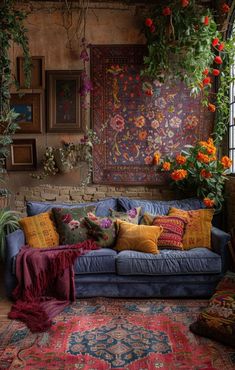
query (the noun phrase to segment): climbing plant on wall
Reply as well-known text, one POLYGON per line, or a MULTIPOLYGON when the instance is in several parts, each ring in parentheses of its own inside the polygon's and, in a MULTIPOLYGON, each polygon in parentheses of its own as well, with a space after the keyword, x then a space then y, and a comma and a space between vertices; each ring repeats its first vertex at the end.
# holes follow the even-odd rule
POLYGON ((24 23, 26 16, 24 12, 16 9, 14 0, 3 0, 0 5, 0 20, 1 18, 0 27, 0 177, 4 170, 4 162, 9 153, 8 147, 12 141, 11 136, 14 134, 18 127, 17 123, 15 122, 16 114, 10 107, 10 89, 13 82, 10 57, 9 56, 9 51, 13 43, 15 43, 21 47, 25 59, 24 66, 24 70, 26 81, 26 86, 29 86, 31 71, 31 65, 27 33, 24 23))
MULTIPOLYGON (((206 106, 210 112, 216 112, 216 120, 215 129, 213 134, 215 142, 219 143, 222 139, 228 125, 229 111, 229 89, 230 83, 233 79, 230 74, 230 68, 235 56, 234 39, 224 40, 224 34, 218 30, 217 24, 215 21, 215 14, 210 9, 198 4, 196 0, 174 0, 168 2, 161 6, 152 7, 151 13, 145 20, 145 34, 147 39, 148 53, 144 60, 145 66, 143 73, 152 79, 156 79, 163 82, 169 79, 179 79, 184 81, 193 96, 202 95, 202 104, 206 106), (215 78, 219 78, 219 88, 216 95, 212 90, 212 85, 215 78)), ((220 16, 227 16, 230 10, 229 6, 224 2, 220 9, 220 16)))

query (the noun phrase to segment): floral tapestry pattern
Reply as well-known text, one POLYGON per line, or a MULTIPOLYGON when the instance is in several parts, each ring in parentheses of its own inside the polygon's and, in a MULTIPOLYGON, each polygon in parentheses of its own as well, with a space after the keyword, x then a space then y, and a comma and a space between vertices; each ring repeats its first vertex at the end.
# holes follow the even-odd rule
POLYGON ((156 174, 152 161, 154 153, 158 151, 163 155, 178 154, 185 144, 193 144, 199 139, 206 139, 212 130, 212 114, 202 107, 200 100, 192 98, 183 83, 162 84, 158 81, 149 82, 140 75, 143 65, 143 58, 145 51, 145 47, 140 45, 101 45, 91 47, 91 76, 93 83, 93 90, 91 106, 93 129, 97 132, 101 143, 94 146, 93 156, 94 160, 93 171, 93 183, 106 184, 164 184, 166 180, 165 174, 156 174), (101 129, 105 123, 105 130, 101 129))

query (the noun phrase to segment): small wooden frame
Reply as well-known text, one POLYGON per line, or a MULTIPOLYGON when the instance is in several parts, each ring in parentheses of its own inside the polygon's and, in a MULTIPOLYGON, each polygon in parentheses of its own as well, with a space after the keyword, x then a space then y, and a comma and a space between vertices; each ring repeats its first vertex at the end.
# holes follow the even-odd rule
MULTIPOLYGON (((29 89, 44 89, 45 87, 45 58, 42 56, 32 56, 31 59, 32 63, 31 80, 30 84, 29 89)), ((19 84, 19 88, 22 89, 26 89, 25 83, 24 68, 24 57, 17 57, 17 79, 19 84)))
POLYGON ((20 115, 16 118, 16 121, 21 128, 15 132, 18 134, 22 134, 41 133, 42 131, 42 93, 29 93, 31 94, 26 94, 22 96, 18 94, 11 94, 11 109, 14 109, 15 112, 20 115))
POLYGON ((84 132, 84 119, 82 119, 83 115, 81 103, 80 91, 81 83, 81 75, 82 71, 63 71, 55 70, 46 72, 47 78, 47 132, 62 133, 72 133, 70 132, 79 133, 84 132))
POLYGON ((7 158, 6 163, 6 167, 7 171, 29 171, 36 170, 37 161, 36 158, 36 140, 34 139, 14 139, 12 143, 10 145, 10 156, 7 158))

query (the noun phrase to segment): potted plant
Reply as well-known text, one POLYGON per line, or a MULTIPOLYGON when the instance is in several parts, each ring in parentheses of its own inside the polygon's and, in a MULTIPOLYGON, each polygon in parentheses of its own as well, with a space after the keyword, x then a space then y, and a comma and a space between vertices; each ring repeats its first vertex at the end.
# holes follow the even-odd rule
POLYGON ((10 210, 6 208, 2 208, 1 210, 0 208, 0 255, 3 260, 4 258, 4 254, 6 242, 5 241, 6 235, 14 231, 19 228, 18 217, 18 212, 10 210))
POLYGON ((157 169, 162 171, 168 173, 172 185, 174 185, 185 193, 190 190, 191 194, 195 195, 202 199, 203 199, 204 205, 209 208, 214 207, 217 211, 221 209, 224 198, 224 185, 227 178, 226 176, 229 172, 232 162, 227 156, 224 156, 219 160, 216 155, 217 150, 211 137, 206 141, 199 141, 193 146, 189 145, 185 146, 185 149, 173 157, 160 158, 160 154, 156 153, 154 157, 154 163, 158 165, 157 169))

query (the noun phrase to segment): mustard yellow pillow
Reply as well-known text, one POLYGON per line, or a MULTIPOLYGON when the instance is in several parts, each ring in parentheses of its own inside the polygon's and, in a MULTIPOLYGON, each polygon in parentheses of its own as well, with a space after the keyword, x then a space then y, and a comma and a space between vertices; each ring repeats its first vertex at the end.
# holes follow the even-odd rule
POLYGON ((43 248, 54 247, 59 245, 59 236, 57 232, 54 224, 51 218, 51 213, 47 212, 46 213, 42 213, 34 216, 28 217, 23 218, 19 220, 19 224, 24 231, 27 244, 34 248, 43 248))
POLYGON ((198 247, 205 247, 211 250, 211 233, 212 221, 214 210, 212 209, 205 209, 193 210, 187 211, 175 208, 170 208, 168 215, 173 216, 179 216, 186 219, 187 221, 183 238, 183 249, 187 250, 198 247))
POLYGON ((118 230, 117 241, 114 249, 118 251, 129 250, 133 250, 142 252, 155 254, 159 253, 157 246, 157 241, 163 230, 163 228, 158 226, 137 225, 133 224, 123 221, 117 220, 118 230))

